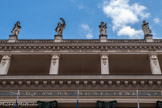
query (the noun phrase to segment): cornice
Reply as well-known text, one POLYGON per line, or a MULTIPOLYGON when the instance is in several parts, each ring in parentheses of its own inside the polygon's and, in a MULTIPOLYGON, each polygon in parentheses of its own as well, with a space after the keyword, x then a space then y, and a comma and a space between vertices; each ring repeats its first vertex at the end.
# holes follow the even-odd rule
POLYGON ((47 51, 62 51, 67 50, 67 51, 71 50, 78 51, 82 50, 91 51, 95 50, 100 51, 104 51, 117 50, 121 51, 126 50, 144 50, 151 51, 162 50, 162 43, 108 43, 110 42, 104 43, 100 43, 102 42, 96 43, 57 43, 43 43, 37 42, 39 43, 1 43, 0 46, 0 51, 21 51, 28 50, 26 51, 34 50, 38 51, 42 50, 47 51))
POLYGON ((118 90, 127 89, 141 89, 148 90, 146 89, 154 90, 158 90, 162 89, 162 76, 157 75, 120 75, 122 76, 114 75, 91 75, 93 76, 81 75, 79 76, 73 75, 73 77, 69 75, 67 76, 60 75, 56 76, 47 75, 45 76, 0 76, 0 86, 1 90, 18 89, 43 89, 41 88, 48 89, 72 89, 97 89, 110 90, 114 89, 118 90))

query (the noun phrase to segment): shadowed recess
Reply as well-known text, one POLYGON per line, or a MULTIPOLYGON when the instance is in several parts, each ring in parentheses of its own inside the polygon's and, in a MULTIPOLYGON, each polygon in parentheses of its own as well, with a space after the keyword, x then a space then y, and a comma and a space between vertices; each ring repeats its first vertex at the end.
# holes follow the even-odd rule
POLYGON ((0 63, 2 59, 2 55, 0 55, 0 63))
POLYGON ((162 71, 162 55, 160 55, 162 54, 158 55, 159 64, 161 68, 162 71))
POLYGON ((100 56, 98 55, 84 54, 82 55, 62 55, 61 54, 60 59, 59 74, 62 75, 99 75, 101 72, 100 60, 100 56))
POLYGON ((119 55, 110 55, 109 62, 110 70, 110 74, 119 75, 125 74, 126 75, 136 75, 136 74, 138 75, 151 74, 151 70, 149 60, 148 55, 139 55, 127 54, 123 55, 117 54, 119 55))
POLYGON ((11 60, 11 64, 9 70, 8 75, 48 75, 49 73, 50 66, 51 56, 49 55, 13 55, 11 60))

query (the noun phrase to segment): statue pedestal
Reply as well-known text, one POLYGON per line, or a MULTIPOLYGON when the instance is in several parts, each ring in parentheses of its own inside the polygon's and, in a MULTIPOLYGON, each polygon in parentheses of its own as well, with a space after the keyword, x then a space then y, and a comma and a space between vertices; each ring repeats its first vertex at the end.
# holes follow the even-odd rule
POLYGON ((55 42, 61 42, 62 40, 62 35, 56 35, 54 36, 55 40, 54 38, 55 42))
POLYGON ((151 34, 147 35, 145 35, 145 38, 146 42, 154 42, 154 41, 151 34))
POLYGON ((107 42, 107 35, 100 35, 99 38, 100 38, 100 42, 107 42))
POLYGON ((18 40, 18 36, 16 35, 9 35, 9 38, 8 43, 14 43, 18 40))

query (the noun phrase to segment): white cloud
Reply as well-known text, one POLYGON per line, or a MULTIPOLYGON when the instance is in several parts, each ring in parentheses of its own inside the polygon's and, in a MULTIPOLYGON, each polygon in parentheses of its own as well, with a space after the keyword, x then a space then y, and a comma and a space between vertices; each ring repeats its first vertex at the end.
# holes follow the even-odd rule
POLYGON ((141 30, 136 30, 130 27, 131 26, 128 26, 121 28, 117 34, 119 35, 117 36, 129 36, 131 39, 140 38, 143 36, 143 31, 141 30))
POLYGON ((90 29, 88 25, 86 24, 81 24, 81 26, 84 30, 89 31, 90 31, 90 29))
POLYGON ((104 0, 103 11, 106 15, 112 19, 112 23, 113 25, 112 27, 113 31, 117 31, 117 35, 119 36, 123 36, 124 35, 130 37, 130 38, 139 37, 139 35, 141 32, 141 30, 137 30, 133 28, 130 27, 132 26, 129 26, 137 23, 142 19, 148 18, 150 14, 144 11, 147 9, 145 6, 140 5, 137 3, 135 3, 131 5, 129 2, 131 0, 110 0, 110 2, 107 1, 109 0, 104 0), (133 33, 132 35, 129 33, 133 33), (123 31, 124 29, 124 33, 123 31))
POLYGON ((88 33, 86 36, 88 40, 89 39, 93 38, 93 37, 92 33, 88 33))
POLYGON ((155 18, 153 19, 154 23, 159 24, 160 24, 160 19, 159 18, 155 18))
POLYGON ((86 38, 89 39, 93 38, 92 31, 92 29, 86 24, 81 24, 81 28, 86 32, 86 38))

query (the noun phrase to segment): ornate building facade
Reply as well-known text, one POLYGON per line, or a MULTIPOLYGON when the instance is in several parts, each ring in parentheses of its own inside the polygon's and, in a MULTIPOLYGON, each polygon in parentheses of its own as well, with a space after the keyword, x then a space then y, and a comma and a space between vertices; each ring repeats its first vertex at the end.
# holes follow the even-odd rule
MULTIPOLYGON (((40 105, 38 101, 49 102, 58 102, 52 107, 39 107, 42 108, 75 108, 77 105, 77 93, 79 89, 79 107, 82 108, 121 108, 133 108, 137 107, 138 99, 141 108, 151 108, 160 107, 160 103, 156 106, 157 101, 162 100, 162 76, 160 67, 162 67, 162 40, 158 39, 153 39, 151 34, 147 34, 147 30, 144 31, 145 39, 107 39, 106 30, 106 24, 101 23, 100 28, 100 34, 99 39, 78 40, 68 39, 62 39, 62 32, 65 27, 65 23, 62 29, 57 29, 60 34, 55 36, 53 40, 21 40, 17 38, 21 27, 12 30, 13 34, 12 36, 11 34, 8 40, 0 40, 0 62, 1 60, 0 69, 0 108, 12 108, 14 107, 18 90, 19 90, 18 108, 36 108, 40 105), (107 101, 107 105, 103 103, 107 101)), ((50 103, 43 103, 46 104, 50 103)))

